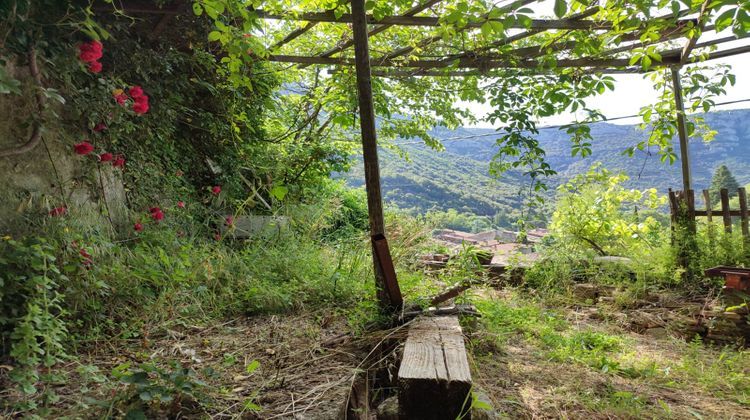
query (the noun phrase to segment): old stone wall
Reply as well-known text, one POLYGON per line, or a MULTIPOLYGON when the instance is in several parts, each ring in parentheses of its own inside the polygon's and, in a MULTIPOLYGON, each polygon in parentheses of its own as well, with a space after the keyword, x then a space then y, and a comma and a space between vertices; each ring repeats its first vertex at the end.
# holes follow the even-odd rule
MULTIPOLYGON (((92 216, 87 219, 90 223, 109 223, 107 209, 115 224, 124 224, 127 216, 125 193, 119 171, 108 165, 94 166, 86 163, 85 159, 96 159, 91 156, 85 157, 74 155, 72 145, 86 137, 85 131, 73 132, 62 124, 59 117, 64 111, 64 104, 48 101, 49 106, 43 117, 44 125, 42 142, 31 151, 23 154, 0 158, 0 235, 21 233, 33 226, 38 226, 53 208, 65 205, 71 214, 81 212, 92 216)), ((18 146, 28 141, 31 131, 31 123, 36 116, 32 82, 27 68, 8 64, 5 68, 6 72, 22 82, 22 94, 0 94, 0 150, 18 146)))

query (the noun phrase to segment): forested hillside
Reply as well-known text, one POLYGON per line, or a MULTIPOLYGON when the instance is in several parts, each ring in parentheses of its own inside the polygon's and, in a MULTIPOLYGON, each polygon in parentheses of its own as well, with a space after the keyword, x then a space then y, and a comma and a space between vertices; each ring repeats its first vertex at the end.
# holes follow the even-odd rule
MULTIPOLYGON (((437 129, 432 133, 442 140, 446 150, 439 152, 429 149, 417 141, 405 140, 400 143, 410 162, 389 150, 382 151, 381 166, 384 195, 387 200, 401 208, 422 212, 433 209, 444 210, 453 209, 485 216, 501 215, 518 206, 522 199, 519 193, 525 184, 519 174, 510 173, 498 180, 488 174, 489 163, 496 150, 494 130, 485 128, 460 128, 455 130, 437 129)), ((640 151, 631 158, 621 155, 624 149, 647 137, 648 133, 635 125, 619 125, 608 123, 600 123, 592 126, 593 152, 588 158, 572 157, 569 136, 562 130, 555 128, 541 130, 539 136, 540 142, 547 152, 547 160, 559 174, 549 179, 550 197, 554 195, 554 187, 561 182, 586 171, 594 162, 601 161, 607 169, 624 171, 631 178, 627 185, 638 189, 656 187, 661 194, 670 188, 681 189, 681 179, 679 161, 672 165, 662 163, 656 154, 650 156, 640 151)), ((695 189, 709 188, 712 172, 721 164, 727 165, 741 184, 750 183, 750 109, 712 112, 705 116, 707 123, 718 132, 714 141, 707 143, 698 138, 692 139, 690 150, 695 189)), ((347 177, 349 185, 358 186, 363 184, 361 165, 354 165, 347 177)))

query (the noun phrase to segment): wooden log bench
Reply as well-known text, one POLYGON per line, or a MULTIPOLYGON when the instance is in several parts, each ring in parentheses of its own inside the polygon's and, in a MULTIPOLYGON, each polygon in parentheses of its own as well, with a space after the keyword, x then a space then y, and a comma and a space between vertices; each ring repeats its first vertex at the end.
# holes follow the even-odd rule
POLYGON ((398 393, 399 409, 403 419, 429 419, 433 420, 462 418, 469 420, 470 396, 472 381, 461 328, 456 316, 423 316, 416 319, 410 327, 398 375, 399 389, 398 393))

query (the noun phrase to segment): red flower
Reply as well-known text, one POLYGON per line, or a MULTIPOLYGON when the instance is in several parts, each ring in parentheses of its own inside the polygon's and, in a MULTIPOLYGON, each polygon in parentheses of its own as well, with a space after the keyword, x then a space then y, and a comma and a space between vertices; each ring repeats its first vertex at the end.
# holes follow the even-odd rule
POLYGON ((216 196, 220 194, 222 190, 221 187, 222 186, 214 186, 211 191, 213 195, 215 195, 216 196))
POLYGON ((82 142, 74 145, 74 152, 79 155, 87 155, 94 151, 94 147, 87 141, 85 140, 82 142))
POLYGON ((119 155, 115 157, 112 163, 112 166, 118 168, 124 168, 125 166, 125 158, 121 155, 119 155))
POLYGON ((87 259, 90 259, 91 257, 91 255, 83 248, 82 247, 79 251, 79 254, 83 257, 87 259))
POLYGON ((183 201, 178 201, 177 206, 180 208, 185 208, 185 202, 183 201))
POLYGON ((96 74, 101 72, 102 70, 102 66, 101 62, 97 61, 93 61, 93 62, 88 63, 88 68, 90 72, 96 74))
POLYGON ((140 232, 144 230, 144 226, 140 222, 136 222, 134 225, 134 229, 136 232, 140 232))
POLYGON ((145 96, 143 89, 139 86, 136 85, 129 88, 129 93, 131 97, 135 100, 137 100, 137 99, 145 96))
POLYGON ((49 211, 49 215, 53 217, 62 216, 66 214, 67 212, 67 208, 63 206, 59 207, 57 207, 49 211))
POLYGON ((226 216, 225 220, 225 224, 230 227, 232 227, 234 222, 234 217, 231 215, 227 216, 226 216))
POLYGON ((148 102, 135 102, 133 106, 133 111, 137 114, 142 115, 148 112, 149 108, 149 106, 148 102))
POLYGON ((214 240, 219 241, 221 240, 221 236, 218 232, 214 234, 214 240))
POLYGON ((101 123, 96 124, 93 129, 94 132, 100 132, 106 130, 107 128, 106 124, 103 123, 103 122, 99 122, 101 123))
POLYGON ((159 222, 159 221, 164 219, 164 214, 160 208, 158 207, 153 207, 148 211, 151 213, 151 217, 154 221, 159 222))
POLYGON ((124 105, 128 99, 129 98, 127 94, 121 89, 115 89, 112 93, 114 98, 119 105, 124 105))
POLYGON ((103 45, 98 41, 94 40, 86 43, 81 44, 79 47, 79 58, 86 63, 90 63, 94 62, 102 57, 103 53, 103 45))
POLYGON ((108 152, 107 152, 100 154, 99 157, 100 162, 108 162, 113 160, 113 154, 108 152))

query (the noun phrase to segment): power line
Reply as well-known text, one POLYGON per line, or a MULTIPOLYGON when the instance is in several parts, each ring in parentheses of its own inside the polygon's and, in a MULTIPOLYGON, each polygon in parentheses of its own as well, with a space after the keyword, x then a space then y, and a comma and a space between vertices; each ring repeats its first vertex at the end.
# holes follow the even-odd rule
MULTIPOLYGON (((486 137, 497 136, 501 134, 496 131, 491 133, 480 134, 465 136, 461 136, 451 137, 443 139, 439 139, 440 142, 464 140, 467 140, 486 137)), ((641 114, 631 114, 633 115, 619 116, 598 121, 582 122, 578 124, 593 124, 639 117, 641 114)), ((750 98, 742 99, 718 103, 714 104, 714 106, 720 106, 746 102, 750 102, 750 98)), ((537 130, 558 129, 569 125, 573 123, 567 124, 553 125, 536 128, 537 130)), ((420 144, 424 143, 421 141, 410 141, 406 142, 394 142, 394 144, 399 146, 403 145, 420 144)))

